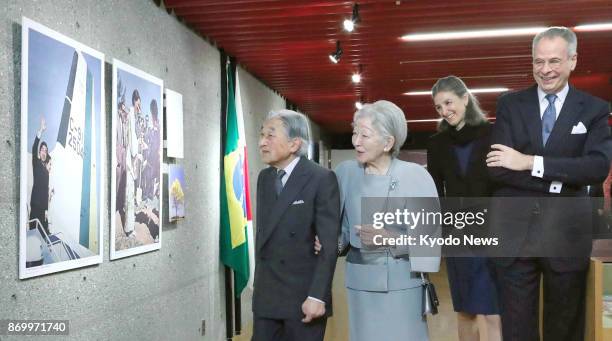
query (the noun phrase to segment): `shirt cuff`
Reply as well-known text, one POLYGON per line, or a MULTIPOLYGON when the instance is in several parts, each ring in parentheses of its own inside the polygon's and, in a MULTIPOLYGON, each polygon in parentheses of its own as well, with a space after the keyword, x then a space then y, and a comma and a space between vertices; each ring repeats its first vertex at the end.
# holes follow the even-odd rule
POLYGON ((552 181, 550 186, 549 191, 551 193, 561 193, 561 191, 563 183, 558 181, 552 181))
POLYGON ((543 157, 541 156, 536 155, 535 157, 534 155, 533 168, 531 174, 532 176, 540 178, 543 178, 544 174, 544 168, 543 157))
POLYGON ((325 304, 325 302, 319 299, 309 296, 308 295, 308 299, 310 299, 320 303, 325 304))

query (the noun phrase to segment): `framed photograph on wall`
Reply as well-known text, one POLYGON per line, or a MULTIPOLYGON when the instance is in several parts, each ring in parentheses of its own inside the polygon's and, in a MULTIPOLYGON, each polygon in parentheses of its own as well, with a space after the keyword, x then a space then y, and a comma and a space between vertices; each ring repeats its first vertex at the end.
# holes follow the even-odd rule
POLYGON ((104 85, 104 55, 97 51, 31 20, 22 17, 21 104, 20 230, 20 270, 19 275, 20 279, 101 263, 103 258, 102 228, 104 224, 104 163, 106 156, 105 144, 104 85))
POLYGON ((160 249, 162 241, 162 188, 161 167, 162 163, 163 101, 163 81, 134 67, 114 59, 112 75, 112 140, 111 209, 110 260, 160 249))
POLYGON ((168 201, 169 205, 168 212, 170 222, 175 222, 185 218, 185 198, 184 191, 185 187, 184 170, 183 166, 180 165, 170 164, 168 170, 168 201))

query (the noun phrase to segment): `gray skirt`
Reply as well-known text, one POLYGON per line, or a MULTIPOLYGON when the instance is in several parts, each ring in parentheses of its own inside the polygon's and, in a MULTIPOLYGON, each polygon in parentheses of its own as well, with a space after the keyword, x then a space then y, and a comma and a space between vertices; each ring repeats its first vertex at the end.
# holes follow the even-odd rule
POLYGON ((422 287, 384 292, 364 291, 347 288, 347 297, 348 301, 350 341, 428 341, 427 319, 422 316, 422 287))

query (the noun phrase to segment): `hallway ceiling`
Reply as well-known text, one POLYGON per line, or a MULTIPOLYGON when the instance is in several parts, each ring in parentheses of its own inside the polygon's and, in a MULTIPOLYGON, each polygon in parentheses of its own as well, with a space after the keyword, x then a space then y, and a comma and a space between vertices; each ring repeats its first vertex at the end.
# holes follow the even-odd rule
MULTIPOLYGON (((452 74, 462 77, 469 88, 502 87, 517 90, 533 84, 531 69, 531 35, 507 37, 408 42, 399 39, 405 34, 561 25, 571 27, 585 24, 612 22, 612 1, 543 1, 539 0, 457 1, 393 1, 367 0, 357 1, 361 20, 351 34, 342 28, 343 20, 351 17, 354 2, 345 1, 297 0, 289 1, 267 0, 165 0, 164 4, 188 25, 234 57, 247 70, 282 95, 330 132, 348 132, 356 101, 362 98, 365 103, 384 98, 398 104, 405 112, 411 131, 435 130, 435 122, 416 122, 412 121, 438 119, 429 96, 407 96, 404 92, 430 89, 437 78, 452 74), (330 62, 328 55, 334 51, 339 39, 343 53, 338 65, 330 62), (351 75, 358 70, 362 64, 362 81, 357 84, 352 83, 351 75)), ((595 32, 578 32, 578 65, 571 78, 572 85, 608 100, 612 101, 612 30, 595 32)), ((494 116, 497 93, 477 94, 485 110, 494 116)))

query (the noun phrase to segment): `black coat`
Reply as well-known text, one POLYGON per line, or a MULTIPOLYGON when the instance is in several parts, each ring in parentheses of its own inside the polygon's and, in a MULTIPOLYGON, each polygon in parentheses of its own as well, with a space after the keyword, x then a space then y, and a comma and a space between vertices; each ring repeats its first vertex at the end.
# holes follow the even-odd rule
MULTIPOLYGON (((47 155, 47 159, 44 163, 38 156, 40 139, 39 141, 38 135, 33 142, 32 151, 32 161, 33 183, 30 204, 30 219, 38 218, 41 224, 46 228, 46 224, 45 213, 48 209, 49 193, 49 173, 46 166, 49 159, 47 155)), ((35 224, 31 224, 31 228, 35 227, 35 224)))
POLYGON ((486 162, 486 155, 490 149, 490 126, 488 122, 477 126, 466 126, 457 132, 446 130, 431 136, 428 142, 427 167, 434 180, 440 197, 487 197, 491 195, 493 188, 488 173, 486 162), (461 145, 467 142, 473 143, 466 174, 462 174, 457 157, 453 149, 453 145, 461 145))
MULTIPOLYGON (((446 212, 471 212, 475 214, 488 211, 490 195, 493 191, 493 183, 490 179, 486 164, 486 155, 490 150, 490 125, 487 121, 475 126, 465 126, 458 131, 449 129, 431 136, 428 142, 427 163, 428 170, 432 176, 441 200, 441 209, 446 212), (472 144, 466 171, 462 173, 459 160, 453 146, 464 146, 470 143, 472 144)), ((480 237, 490 237, 487 218, 484 225, 471 225, 466 228, 458 229, 447 226, 443 229, 444 237, 449 234, 461 238, 464 233, 469 236, 480 237)), ((459 247, 446 247, 445 252, 446 256, 454 255, 458 256, 467 251, 459 247)), ((487 252, 481 248, 480 252, 487 252)))

